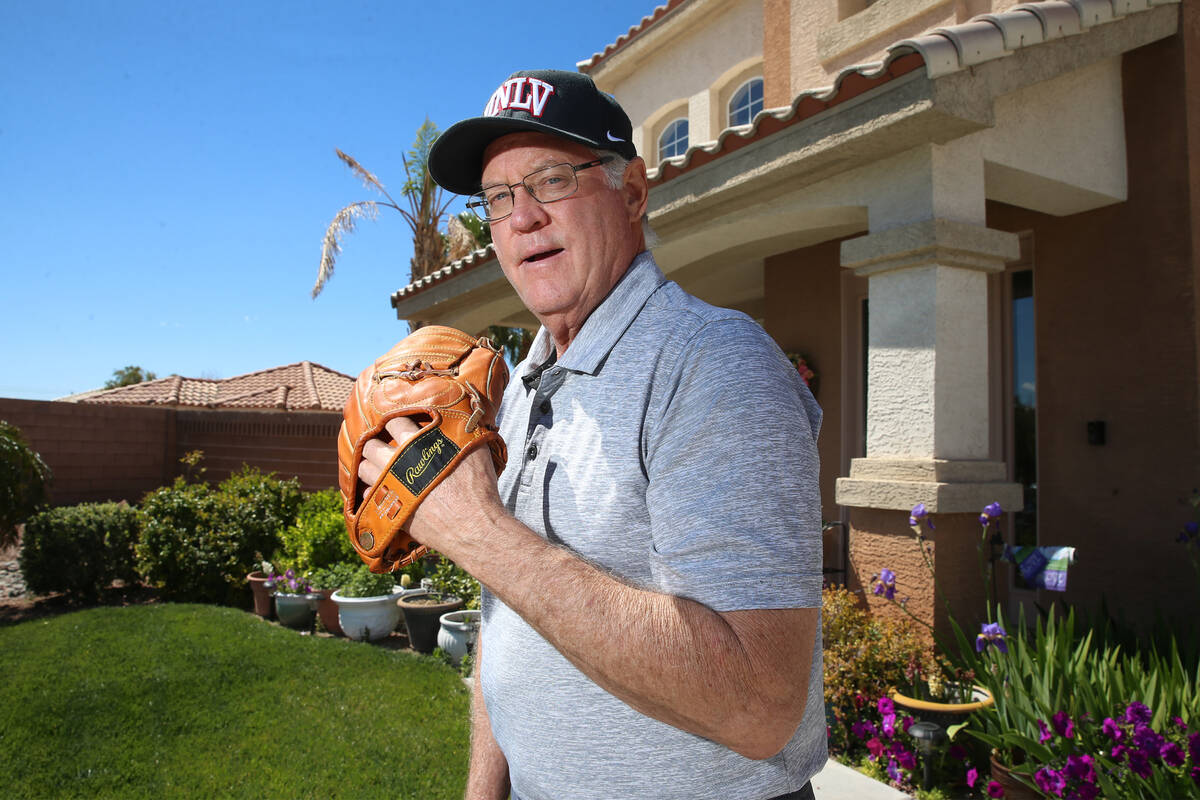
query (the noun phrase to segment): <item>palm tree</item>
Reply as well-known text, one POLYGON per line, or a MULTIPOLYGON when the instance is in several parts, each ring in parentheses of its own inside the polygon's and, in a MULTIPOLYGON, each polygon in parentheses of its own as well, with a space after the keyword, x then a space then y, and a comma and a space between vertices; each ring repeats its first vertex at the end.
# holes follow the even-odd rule
POLYGON ((321 259, 317 280, 312 290, 312 297, 316 298, 333 274, 336 258, 340 254, 342 238, 355 230, 357 220, 365 218, 376 219, 380 205, 394 209, 403 216, 413 232, 413 256, 411 260, 411 276, 413 280, 425 276, 444 265, 446 256, 446 243, 440 227, 451 200, 445 198, 443 190, 433 181, 428 169, 429 151, 439 132, 435 124, 427 118, 418 131, 411 150, 403 158, 406 180, 401 193, 408 208, 401 207, 378 179, 351 156, 336 148, 336 154, 364 183, 368 188, 379 192, 386 200, 357 201, 346 206, 337 213, 328 227, 323 240, 321 259))

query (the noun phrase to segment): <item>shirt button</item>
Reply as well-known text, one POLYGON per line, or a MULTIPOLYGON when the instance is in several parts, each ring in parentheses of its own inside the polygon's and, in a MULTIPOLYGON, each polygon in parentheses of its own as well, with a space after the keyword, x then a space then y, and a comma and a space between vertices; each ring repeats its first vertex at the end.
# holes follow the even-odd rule
POLYGON ((551 409, 551 404, 549 400, 543 400, 539 407, 540 412, 543 414, 548 414, 551 409))
POLYGON ((536 459, 538 453, 538 449, 536 444, 531 444, 528 448, 526 452, 526 457, 527 461, 532 461, 536 459))

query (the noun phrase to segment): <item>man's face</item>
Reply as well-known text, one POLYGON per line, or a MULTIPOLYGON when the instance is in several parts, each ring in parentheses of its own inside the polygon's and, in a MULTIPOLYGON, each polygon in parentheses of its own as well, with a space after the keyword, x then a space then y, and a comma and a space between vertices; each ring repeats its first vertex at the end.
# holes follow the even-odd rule
MULTIPOLYGON (((514 190, 514 210, 510 217, 491 224, 492 235, 502 269, 524 303, 551 331, 558 343, 564 348, 590 313, 618 281, 642 246, 639 226, 645 200, 644 187, 610 189, 602 167, 594 167, 577 173, 578 189, 572 196, 547 204, 537 203, 521 185, 514 190)), ((578 164, 594 160, 595 156, 587 147, 542 133, 518 133, 505 136, 492 143, 484 153, 482 185, 515 184, 537 169, 559 163, 578 164)))

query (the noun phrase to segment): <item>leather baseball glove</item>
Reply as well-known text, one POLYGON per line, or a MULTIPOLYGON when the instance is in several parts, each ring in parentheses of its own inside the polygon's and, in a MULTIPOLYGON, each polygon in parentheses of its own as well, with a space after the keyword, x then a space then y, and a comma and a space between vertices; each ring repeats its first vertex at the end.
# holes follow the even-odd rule
POLYGON ((427 550, 410 537, 405 529, 419 503, 473 448, 488 446, 498 475, 508 460, 506 447, 496 430, 496 411, 508 379, 508 369, 497 347, 486 336, 476 339, 450 327, 426 326, 412 333, 360 374, 344 408, 344 419, 338 439, 339 483, 344 502, 344 515, 351 544, 374 573, 393 571, 421 557, 427 550), (384 427, 389 420, 404 416, 411 417, 422 429, 403 449, 398 450, 379 479, 360 497, 358 471, 365 443, 378 436, 395 448, 397 444, 384 427))

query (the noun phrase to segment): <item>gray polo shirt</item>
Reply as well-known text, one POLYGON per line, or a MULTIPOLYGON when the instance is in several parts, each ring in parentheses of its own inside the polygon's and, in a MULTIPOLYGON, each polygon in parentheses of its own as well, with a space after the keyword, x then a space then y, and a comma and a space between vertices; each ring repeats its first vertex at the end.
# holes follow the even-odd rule
MULTIPOLYGON (((665 278, 648 253, 642 253, 587 321, 560 360, 538 373, 554 347, 544 327, 505 392, 499 423, 510 457, 498 486, 509 511, 538 534, 573 551, 627 583, 696 600, 717 611, 821 606, 822 558, 816 441, 822 413, 795 370, 762 328, 741 313, 706 305, 665 278)), ((749 760, 720 745, 642 715, 594 684, 494 596, 484 593, 481 679, 492 730, 508 761, 515 800, 655 798, 761 800, 797 789, 823 766, 826 758, 820 639, 817 631, 806 715, 790 743, 775 758, 749 760)))

